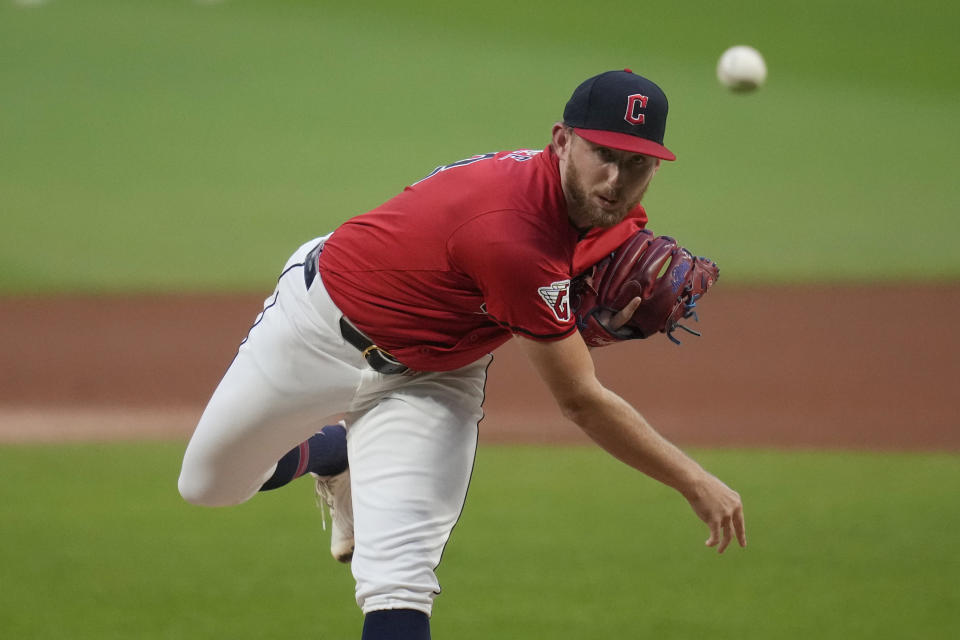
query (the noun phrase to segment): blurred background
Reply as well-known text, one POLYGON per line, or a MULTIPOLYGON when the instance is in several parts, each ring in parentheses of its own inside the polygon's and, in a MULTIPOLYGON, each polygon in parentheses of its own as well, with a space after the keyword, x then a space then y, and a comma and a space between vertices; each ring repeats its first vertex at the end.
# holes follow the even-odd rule
POLYGON ((691 245, 709 247, 731 281, 957 278, 960 254, 943 241, 957 238, 956 123, 957 3, 926 0, 913 4, 872 0, 759 3, 684 1, 640 8, 611 0, 592 2, 365 2, 357 6, 304 0, 195 2, 180 0, 147 2, 3 0, 0 24, 3 100, 0 116, 0 201, 5 229, 0 246, 0 287, 8 292, 263 290, 293 246, 386 199, 439 164, 494 149, 544 146, 572 90, 581 80, 602 70, 630 67, 663 85, 672 105, 666 141, 680 159, 662 171, 650 193, 651 228, 668 230, 691 245), (729 94, 715 81, 715 62, 725 48, 750 43, 765 55, 770 71, 767 87, 752 96, 729 94))
POLYGON ((200 510, 182 503, 174 488, 185 439, 291 250, 379 203, 440 165, 489 150, 543 147, 574 86, 597 72, 627 67, 660 83, 671 101, 666 143, 679 157, 660 171, 645 201, 654 232, 671 235, 721 264, 722 279, 702 308, 704 338, 677 349, 665 340, 596 353, 602 379, 745 497, 751 545, 720 557, 699 547, 706 535, 682 499, 611 460, 563 422, 527 366, 507 347, 494 366, 480 451, 466 511, 444 560, 433 630, 436 638, 648 636, 662 638, 949 638, 960 628, 955 532, 960 524, 960 415, 953 400, 960 359, 952 318, 960 311, 960 187, 957 180, 960 4, 943 0, 628 3, 512 0, 337 3, 301 0, 0 0, 0 628, 24 638, 251 638, 280 634, 335 639, 360 636, 349 573, 329 559, 308 482, 228 510, 200 510), (728 92, 714 78, 718 56, 736 43, 762 51, 770 71, 765 87, 747 96, 728 92))

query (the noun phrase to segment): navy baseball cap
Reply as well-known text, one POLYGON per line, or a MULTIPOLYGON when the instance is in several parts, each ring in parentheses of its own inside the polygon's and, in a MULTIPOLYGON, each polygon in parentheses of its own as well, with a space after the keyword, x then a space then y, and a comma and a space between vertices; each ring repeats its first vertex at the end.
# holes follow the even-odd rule
POLYGON ((579 136, 601 146, 643 154, 670 161, 675 160, 677 156, 663 145, 668 108, 667 98, 658 85, 628 69, 606 72, 590 78, 579 85, 566 105, 563 116, 564 124, 572 127, 579 136))

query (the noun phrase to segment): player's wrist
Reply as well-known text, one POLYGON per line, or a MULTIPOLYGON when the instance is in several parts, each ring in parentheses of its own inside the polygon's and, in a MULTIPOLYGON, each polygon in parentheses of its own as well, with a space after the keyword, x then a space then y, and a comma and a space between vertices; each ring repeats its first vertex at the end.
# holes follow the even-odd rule
POLYGON ((697 464, 691 460, 691 464, 684 471, 682 478, 678 481, 678 485, 674 488, 690 502, 695 502, 702 499, 710 493, 710 487, 714 479, 712 475, 697 464))

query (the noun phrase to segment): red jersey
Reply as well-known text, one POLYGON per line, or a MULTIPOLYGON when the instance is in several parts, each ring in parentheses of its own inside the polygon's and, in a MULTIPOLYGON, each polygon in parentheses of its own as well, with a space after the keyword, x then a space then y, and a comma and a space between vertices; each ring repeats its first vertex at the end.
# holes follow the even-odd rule
POLYGON ((638 206, 629 219, 612 229, 591 231, 583 240, 568 220, 557 157, 549 147, 545 151, 523 150, 479 155, 438 169, 384 204, 341 225, 326 242, 318 264, 322 280, 333 301, 353 323, 400 362, 418 371, 445 371, 465 366, 500 346, 515 333, 543 342, 567 337, 577 328, 569 304, 570 278, 596 262, 646 222, 645 212, 638 206))

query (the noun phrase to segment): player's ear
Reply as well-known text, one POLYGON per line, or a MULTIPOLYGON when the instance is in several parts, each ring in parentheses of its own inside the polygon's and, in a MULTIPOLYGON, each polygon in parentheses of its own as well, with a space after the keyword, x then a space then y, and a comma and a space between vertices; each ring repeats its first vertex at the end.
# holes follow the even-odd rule
POLYGON ((554 124, 552 131, 552 144, 554 151, 561 160, 566 160, 571 145, 573 140, 573 133, 571 128, 559 122, 554 124))

